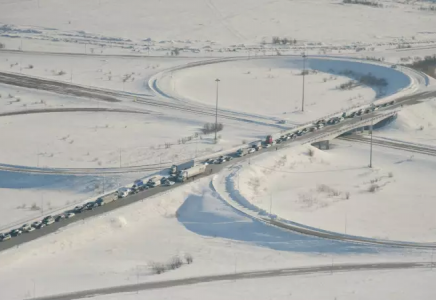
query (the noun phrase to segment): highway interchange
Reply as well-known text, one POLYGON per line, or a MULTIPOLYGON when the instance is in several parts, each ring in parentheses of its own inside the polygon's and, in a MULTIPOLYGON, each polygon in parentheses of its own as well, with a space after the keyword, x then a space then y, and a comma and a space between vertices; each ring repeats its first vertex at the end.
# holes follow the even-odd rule
MULTIPOLYGON (((345 271, 420 268, 429 268, 429 263, 400 263, 386 264, 349 265, 343 266, 298 268, 239 273, 168 281, 106 288, 77 292, 69 294, 37 298, 41 300, 58 299, 62 300, 83 298, 98 294, 106 294, 136 291, 224 280, 298 275, 305 274, 345 271)), ((71 218, 60 221, 35 231, 21 235, 0 243, 0 251, 16 247, 56 231, 72 223, 83 221, 89 218, 104 214, 119 208, 139 201, 143 201, 147 198, 191 182, 187 182, 168 187, 161 186, 140 192, 90 211, 85 211, 71 218)), ((281 148, 336 137, 340 131, 349 131, 355 128, 367 126, 372 118, 377 117, 381 118, 389 113, 407 105, 412 105, 429 98, 436 97, 436 91, 422 91, 396 99, 394 105, 352 119, 348 119, 338 124, 327 126, 320 130, 286 142, 277 146, 281 148)), ((20 75, 0 72, 0 82, 28 88, 40 89, 65 94, 96 99, 100 101, 120 102, 120 98, 137 98, 131 95, 124 93, 80 86, 20 75)), ((301 230, 301 228, 281 224, 272 220, 263 220, 263 222, 302 234, 308 234, 324 238, 355 242, 394 246, 421 248, 436 248, 436 243, 407 243, 391 241, 375 241, 357 237, 353 238, 343 235, 332 235, 313 231, 301 230)), ((196 108, 190 105, 178 104, 153 100, 146 97, 140 97, 140 101, 147 105, 164 107, 170 109, 183 110, 189 113, 198 114, 213 115, 211 111, 196 108)), ((196 177, 195 180, 210 176, 219 172, 224 168, 247 159, 251 156, 277 150, 275 146, 254 153, 242 158, 236 157, 230 162, 217 165, 208 165, 205 173, 196 177)), ((381 141, 374 141, 383 146, 431 155, 436 155, 434 150, 423 147, 406 145, 393 142, 381 141)), ((103 170, 96 169, 83 170, 77 169, 51 169, 35 168, 29 171, 38 173, 79 174, 99 173, 103 170)), ((252 120, 228 111, 219 111, 219 117, 237 120, 244 122, 252 122, 252 120)), ((28 172, 29 170, 18 166, 8 167, 8 171, 28 172)), ((139 166, 136 171, 157 170, 156 166, 139 166)), ((367 142, 365 139, 353 136, 341 138, 361 142, 367 142)), ((262 121, 273 125, 271 120, 263 119, 262 121)), ((145 109, 137 113, 150 113, 145 109)), ((130 170, 118 170, 118 172, 127 172, 130 170)), ((116 173, 113 169, 107 173, 116 173)), ((26 113, 41 113, 39 112, 22 112, 26 113)))

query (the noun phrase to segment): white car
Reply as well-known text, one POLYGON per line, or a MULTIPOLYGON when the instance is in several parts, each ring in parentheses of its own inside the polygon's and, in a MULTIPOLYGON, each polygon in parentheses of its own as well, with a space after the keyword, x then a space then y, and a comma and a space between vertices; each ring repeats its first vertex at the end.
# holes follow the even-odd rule
POLYGON ((165 186, 172 186, 176 183, 175 182, 170 180, 166 180, 163 184, 165 186))
POLYGON ((0 242, 1 242, 11 239, 11 235, 7 233, 4 234, 0 233, 0 242))
POLYGON ((34 222, 30 225, 36 229, 38 229, 42 228, 46 226, 43 222, 39 221, 35 221, 37 222, 34 222))
POLYGON ((256 149, 254 148, 249 148, 248 150, 248 154, 256 152, 256 149))
POLYGON ((20 229, 21 231, 26 232, 26 233, 31 232, 35 230, 36 229, 28 224, 24 224, 20 229))
POLYGON ((76 215, 72 212, 68 212, 70 213, 66 213, 65 216, 66 218, 70 218, 76 215))

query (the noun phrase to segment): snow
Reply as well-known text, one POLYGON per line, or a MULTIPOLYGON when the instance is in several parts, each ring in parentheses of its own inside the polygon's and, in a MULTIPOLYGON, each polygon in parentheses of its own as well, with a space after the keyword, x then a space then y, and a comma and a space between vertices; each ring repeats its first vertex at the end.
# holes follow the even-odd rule
POLYGON ((428 156, 374 146, 373 160, 374 168, 368 168, 369 158, 369 145, 334 140, 331 151, 321 151, 313 148, 313 157, 305 146, 281 150, 271 154, 263 154, 250 160, 250 164, 244 164, 238 173, 236 168, 232 172, 221 174, 222 178, 217 180, 220 192, 226 194, 248 208, 252 205, 278 216, 284 219, 320 229, 360 236, 384 239, 423 242, 434 242, 436 225, 432 211, 436 195, 433 188, 432 174, 436 166, 436 160, 428 156), (374 192, 369 191, 373 184, 376 188, 374 192))
MULTIPOLYGON (((84 107, 137 110, 145 114, 105 113, 56 113, 1 117, 0 121, 1 163, 46 167, 115 167, 178 161, 228 149, 288 127, 274 124, 284 118, 293 125, 317 119, 345 108, 424 89, 429 80, 408 70, 394 69, 377 62, 370 65, 344 57, 376 57, 394 63, 433 54, 435 18, 432 12, 419 9, 430 4, 418 2, 383 1, 383 9, 318 0, 272 1, 188 0, 184 1, 40 0, 36 1, 0 1, 0 42, 6 45, 0 52, 0 70, 122 92, 152 101, 200 108, 215 105, 215 78, 220 78, 220 106, 244 121, 219 118, 225 124, 220 143, 214 144, 210 135, 179 144, 181 138, 194 136, 206 122, 213 122, 214 118, 136 102, 130 97, 119 96, 121 103, 110 103, 9 86, 0 85, 0 109, 2 113, 32 109, 84 107), (344 70, 384 77, 390 83, 386 89, 360 87, 341 92, 335 87, 350 80, 344 70), (300 55, 304 52, 309 55, 306 68, 317 71, 306 76, 306 112, 300 113, 302 70, 300 55), (169 72, 174 68, 209 59, 232 56, 244 59, 169 72), (162 95, 155 95, 149 81, 155 78, 163 91, 180 99, 163 99, 162 95), (272 36, 297 40, 295 45, 271 45, 272 36), (335 55, 335 59, 326 60, 321 55, 335 55), (177 47, 181 55, 172 55, 177 47)), ((13 300, 86 289, 169 279, 297 266, 328 265, 332 263, 394 261, 429 261, 432 253, 340 242, 299 235, 267 225, 233 209, 226 201, 232 197, 260 209, 303 224, 343 233, 388 239, 434 242, 435 233, 433 177, 436 161, 431 157, 378 147, 374 148, 374 169, 367 168, 368 146, 335 140, 329 152, 315 151, 312 158, 305 147, 294 147, 255 157, 250 164, 232 165, 217 177, 204 179, 97 217, 72 224, 48 236, 0 253, 0 298, 13 300), (194 257, 194 263, 160 275, 151 274, 151 262, 166 262, 176 255, 183 257, 187 252, 194 257), (373 193, 367 192, 372 180, 381 187, 373 193)), ((418 298, 435 298, 428 282, 434 281, 432 271, 369 272, 225 282, 124 295, 101 296, 105 299, 180 298, 246 298, 255 299, 295 297, 299 299, 418 298)), ((34 204, 42 207, 45 213, 55 213, 101 193, 104 180, 106 191, 144 176, 147 172, 106 177, 46 175, 0 172, 0 229, 41 216, 43 211, 29 209, 34 204)), ((434 100, 402 109, 396 122, 377 132, 378 137, 434 146, 434 100)))
POLYGON ((209 1, 191 0, 178 3, 168 0, 156 3, 133 0, 119 2, 100 0, 90 1, 86 0, 68 1, 43 0, 45 1, 21 2, 2 1, 0 8, 0 16, 4 24, 26 25, 30 28, 41 30, 56 29, 76 34, 81 31, 94 35, 101 34, 106 36, 126 39, 145 40, 150 37, 156 41, 180 41, 211 40, 223 43, 245 43, 260 42, 264 38, 270 40, 273 35, 325 43, 356 42, 380 42, 386 40, 396 40, 416 38, 431 39, 432 35, 428 32, 435 22, 432 14, 418 9, 420 4, 401 4, 397 2, 387 3, 384 8, 374 8, 361 5, 344 5, 340 2, 326 2, 321 0, 284 2, 280 1, 261 0, 254 3, 248 0, 232 1, 209 1))
POLYGON ((425 102, 403 108, 398 114, 396 121, 381 129, 375 132, 375 136, 387 139, 392 139, 409 143, 424 145, 428 145, 432 147, 436 147, 436 125, 434 122, 436 114, 436 99, 432 99, 425 102))
POLYGON ((221 299, 235 300, 244 299, 251 299, 255 300, 274 299, 278 300, 287 299, 315 300, 334 299, 356 300, 361 299, 394 299, 403 300, 416 298, 421 299, 430 299, 436 297, 436 293, 432 287, 436 274, 430 270, 397 270, 395 271, 369 271, 360 272, 307 275, 292 277, 285 276, 274 278, 251 279, 234 281, 227 281, 161 289, 131 293, 97 296, 89 298, 95 300, 129 300, 152 299, 183 299, 202 300, 206 294, 210 300, 221 299))
POLYGON ((330 265, 333 256, 335 263, 403 261, 428 261, 431 253, 345 243, 303 236, 263 224, 234 211, 210 188, 210 178, 204 178, 193 183, 130 205, 94 218, 74 223, 54 233, 0 253, 0 279, 2 283, 1 298, 13 300, 94 288, 206 275, 234 273, 236 264, 237 272, 298 266, 330 265), (150 267, 152 262, 166 262, 176 255, 183 257, 187 252, 193 256, 195 263, 158 275, 152 274, 150 267))
MULTIPOLYGON (((301 58, 294 58, 282 59, 276 59, 248 60, 215 64, 172 72, 162 88, 166 91, 183 99, 188 99, 211 105, 215 103, 216 86, 215 79, 219 77, 219 107, 274 117, 277 120, 283 119, 293 123, 307 122, 352 106, 362 105, 374 99, 375 94, 369 87, 359 87, 349 91, 341 91, 336 88, 341 84, 347 82, 350 78, 323 73, 310 74, 305 76, 305 105, 306 113, 301 114, 302 82, 301 72, 303 68, 301 58)), ((310 59, 307 64, 311 64, 310 59)))

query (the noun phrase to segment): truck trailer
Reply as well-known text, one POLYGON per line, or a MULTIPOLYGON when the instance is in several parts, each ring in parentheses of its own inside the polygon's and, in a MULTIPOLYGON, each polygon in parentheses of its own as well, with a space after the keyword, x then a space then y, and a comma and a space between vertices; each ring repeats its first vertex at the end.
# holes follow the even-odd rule
POLYGON ((114 192, 115 193, 108 194, 98 198, 98 199, 94 202, 100 206, 107 204, 114 201, 118 199, 118 194, 114 192))
POLYGON ((175 175, 181 171, 186 169, 191 168, 195 165, 195 160, 190 160, 190 161, 182 163, 183 164, 175 165, 171 166, 170 173, 171 175, 175 175))
POLYGON ((177 181, 179 182, 183 182, 187 180, 192 177, 196 176, 205 172, 206 168, 206 165, 198 165, 182 171, 181 171, 177 177, 177 181))

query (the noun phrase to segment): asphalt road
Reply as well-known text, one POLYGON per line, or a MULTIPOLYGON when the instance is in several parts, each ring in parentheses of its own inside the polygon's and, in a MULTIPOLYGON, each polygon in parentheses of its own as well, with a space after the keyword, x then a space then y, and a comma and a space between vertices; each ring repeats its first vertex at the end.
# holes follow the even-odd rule
POLYGON ((221 281, 225 281, 251 279, 268 278, 288 276, 298 276, 314 274, 322 274, 364 271, 393 270, 397 270, 425 268, 433 268, 432 263, 428 262, 413 262, 401 263, 383 263, 361 264, 341 264, 335 265, 277 269, 261 271, 246 272, 221 275, 216 275, 190 278, 156 282, 151 282, 102 288, 62 294, 33 298, 35 300, 70 300, 88 298, 95 296, 119 293, 124 293, 168 288, 221 281))

